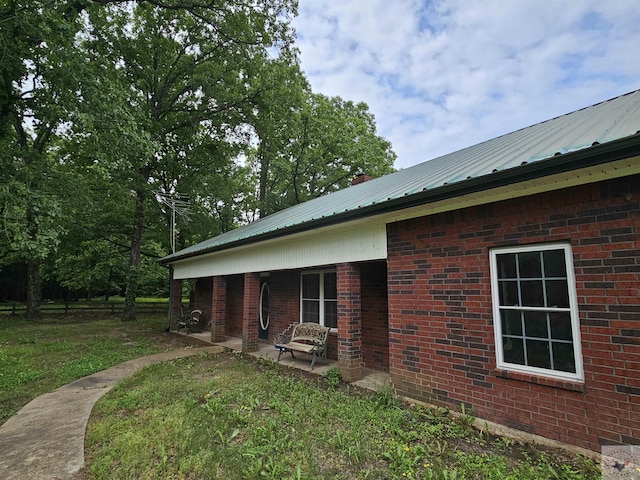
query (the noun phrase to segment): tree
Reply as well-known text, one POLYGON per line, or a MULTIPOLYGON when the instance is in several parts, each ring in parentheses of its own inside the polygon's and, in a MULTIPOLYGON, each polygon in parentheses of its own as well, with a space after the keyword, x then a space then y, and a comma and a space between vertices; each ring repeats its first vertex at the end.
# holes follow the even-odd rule
POLYGON ((248 152, 256 173, 257 181, 257 201, 255 207, 262 217, 287 206, 283 201, 281 188, 276 187, 288 178, 276 176, 291 159, 292 130, 295 126, 310 89, 309 85, 295 58, 279 60, 264 58, 261 67, 261 75, 252 75, 252 88, 256 92, 251 110, 247 112, 247 121, 253 128, 257 137, 257 146, 248 152))
POLYGON ((91 27, 90 39, 84 43, 91 62, 97 70, 97 83, 82 89, 88 100, 74 124, 79 140, 87 144, 86 132, 91 131, 95 156, 85 158, 128 186, 133 193, 132 224, 124 319, 134 319, 146 208, 161 212, 153 192, 158 190, 165 194, 179 192, 184 183, 193 185, 198 177, 211 178, 205 171, 231 171, 232 156, 211 156, 217 152, 229 153, 233 138, 242 135, 241 111, 250 101, 252 93, 248 87, 247 72, 254 59, 264 57, 268 48, 286 49, 290 41, 289 16, 282 14, 294 9, 292 2, 272 0, 245 5, 241 2, 210 2, 207 8, 160 8, 148 3, 139 3, 133 8, 112 7, 89 10, 91 27), (108 101, 100 100, 98 89, 108 101), (113 104, 126 106, 114 110, 113 104), (123 137, 127 147, 122 149, 123 137))
POLYGON ((290 171, 291 179, 291 189, 288 193, 292 203, 299 203, 348 186, 357 174, 363 173, 376 177, 391 173, 396 156, 388 141, 377 135, 374 115, 370 113, 366 104, 345 101, 339 97, 327 97, 321 94, 312 94, 302 113, 297 137, 292 150, 297 153, 290 171))
POLYGON ((26 5, 17 0, 0 4, 0 44, 2 48, 2 60, 0 70, 0 141, 3 147, 0 157, 0 170, 3 176, 3 184, 0 190, 0 213, 3 219, 2 235, 0 239, 0 263, 22 262, 26 264, 27 276, 27 315, 32 318, 40 316, 41 286, 40 264, 55 251, 65 227, 58 222, 61 206, 54 191, 65 179, 58 172, 60 164, 56 149, 56 140, 64 131, 69 112, 65 107, 75 101, 75 93, 84 70, 75 53, 74 37, 81 27, 76 16, 60 15, 56 8, 47 8, 41 3, 26 5))
MULTIPOLYGON (((58 196, 64 208, 60 218, 61 223, 67 226, 54 258, 48 262, 46 271, 48 278, 53 279, 68 289, 70 296, 75 297, 83 296, 90 300, 94 295, 100 294, 106 297, 113 294, 119 294, 124 286, 129 248, 128 243, 128 220, 122 213, 132 201, 130 193, 121 183, 107 180, 93 168, 79 168, 73 162, 67 161, 63 165, 67 190, 58 192, 58 196)), ((71 145, 66 145, 61 152, 66 159, 77 151, 67 151, 71 145)))
POLYGON ((263 216, 273 212, 349 186, 356 175, 363 173, 375 177, 391 173, 396 156, 387 140, 377 135, 374 116, 370 113, 366 104, 345 101, 339 97, 328 97, 310 92, 302 83, 301 89, 293 92, 302 92, 300 103, 285 106, 289 114, 270 116, 269 105, 278 98, 265 100, 263 112, 259 112, 254 124, 261 141, 254 156, 254 167, 260 176, 259 207, 263 216))
POLYGON ((264 215, 348 185, 355 174, 362 172, 375 176, 389 172, 395 156, 387 142, 376 135, 374 120, 366 106, 312 93, 298 65, 290 22, 297 9, 296 0, 144 0, 0 0, 0 140, 6 148, 0 149, 0 216, 4 225, 0 237, 0 263, 24 262, 28 269, 29 315, 39 315, 40 271, 45 264, 49 275, 72 289, 91 295, 126 283, 125 319, 135 319, 134 304, 142 281, 159 289, 165 274, 154 261, 167 252, 169 212, 158 200, 158 195, 186 194, 190 202, 190 220, 179 225, 179 248, 229 230, 257 214, 264 215))

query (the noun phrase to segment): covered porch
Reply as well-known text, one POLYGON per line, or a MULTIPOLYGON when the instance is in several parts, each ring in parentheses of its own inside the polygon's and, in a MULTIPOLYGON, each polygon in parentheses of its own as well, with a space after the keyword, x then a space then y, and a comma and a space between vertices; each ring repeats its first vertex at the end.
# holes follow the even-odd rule
MULTIPOLYGON (((278 352, 273 346, 276 336, 291 325, 304 321, 315 322, 330 328, 328 347, 329 366, 319 363, 315 370, 322 374, 332 366, 337 367, 345 380, 352 382, 374 375, 384 380, 388 379, 389 361, 389 341, 386 261, 370 261, 355 263, 343 263, 313 268, 225 275, 197 278, 191 307, 202 311, 210 330, 191 335, 214 344, 275 360, 278 352)), ((177 329, 176 319, 181 315, 182 279, 173 280, 172 311, 172 331, 177 329)), ((283 354, 281 363, 309 370, 309 362, 302 353, 299 358, 292 359, 290 354, 283 354)))

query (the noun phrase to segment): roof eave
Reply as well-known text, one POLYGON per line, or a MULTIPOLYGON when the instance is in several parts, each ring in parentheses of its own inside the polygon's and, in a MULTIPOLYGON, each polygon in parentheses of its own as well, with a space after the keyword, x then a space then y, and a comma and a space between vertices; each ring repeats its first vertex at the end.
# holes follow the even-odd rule
POLYGON ((456 182, 398 198, 321 218, 236 241, 181 255, 172 255, 159 261, 165 265, 210 253, 231 249, 336 224, 380 214, 387 213, 451 198, 536 179, 547 176, 608 163, 640 155, 640 133, 603 144, 595 144, 587 148, 562 154, 516 167, 456 182))

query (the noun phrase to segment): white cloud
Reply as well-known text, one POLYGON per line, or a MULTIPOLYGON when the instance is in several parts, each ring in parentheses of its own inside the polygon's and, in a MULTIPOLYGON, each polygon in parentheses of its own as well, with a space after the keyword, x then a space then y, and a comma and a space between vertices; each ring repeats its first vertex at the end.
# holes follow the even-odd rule
POLYGON ((390 140, 398 156, 397 167, 406 167, 473 144, 640 88, 640 63, 633 59, 640 41, 640 11, 632 1, 548 0, 452 0, 432 1, 406 0, 301 0, 296 22, 302 66, 316 92, 367 103, 376 117, 379 134, 390 140))

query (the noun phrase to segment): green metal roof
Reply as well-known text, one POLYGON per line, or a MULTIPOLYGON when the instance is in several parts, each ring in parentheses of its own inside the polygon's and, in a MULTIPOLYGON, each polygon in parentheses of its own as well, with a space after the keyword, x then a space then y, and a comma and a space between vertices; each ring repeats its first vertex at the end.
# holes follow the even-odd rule
MULTIPOLYGON (((583 151, 633 136, 640 131, 640 89, 627 94, 481 143, 422 163, 415 166, 302 203, 184 249, 162 259, 162 263, 170 263, 175 260, 310 229, 320 226, 378 213, 428 201, 444 191, 450 196, 473 185, 478 189, 484 184, 486 189, 504 171, 513 183, 520 172, 531 171, 531 164, 547 167, 562 163, 571 153, 583 151)), ((581 168, 579 163, 566 168, 581 168)))

